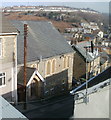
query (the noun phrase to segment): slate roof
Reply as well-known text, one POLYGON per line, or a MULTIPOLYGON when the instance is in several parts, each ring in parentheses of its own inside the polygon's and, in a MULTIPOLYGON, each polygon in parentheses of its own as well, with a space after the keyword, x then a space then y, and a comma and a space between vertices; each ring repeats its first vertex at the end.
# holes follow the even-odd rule
POLYGON ((17 49, 18 53, 18 64, 23 64, 23 43, 24 45, 23 39, 24 41, 23 34, 23 27, 24 23, 28 24, 28 35, 27 56, 27 62, 30 62, 40 60, 40 58, 44 58, 43 59, 60 55, 68 53, 71 53, 75 51, 71 48, 71 47, 66 41, 64 37, 60 34, 50 22, 40 21, 12 21, 12 22, 16 28, 20 31, 20 35, 18 35, 18 43, 17 41, 18 47, 17 49))
MULTIPOLYGON (((17 84, 24 85, 23 80, 24 82, 24 73, 23 75, 24 71, 24 67, 21 67, 20 70, 17 75, 17 84)), ((31 77, 35 71, 37 69, 28 67, 26 68, 27 70, 26 69, 27 77, 27 79, 26 77, 27 83, 28 83, 31 77)))
POLYGON ((11 23, 10 21, 5 18, 5 16, 0 13, 0 33, 14 33, 15 34, 16 32, 16 35, 18 31, 17 30, 11 23))
POLYGON ((93 39, 97 36, 93 34, 90 34, 86 33, 88 34, 83 34, 83 37, 87 38, 85 37, 91 37, 89 38, 93 39))
POLYGON ((100 55, 93 57, 89 54, 89 53, 88 51, 86 55, 86 51, 85 47, 88 46, 86 47, 91 47, 91 42, 87 41, 82 41, 84 42, 80 42, 76 45, 73 45, 73 49, 79 54, 82 56, 85 61, 86 61, 86 57, 87 59, 87 61, 90 62, 92 61, 100 55))
POLYGON ((107 39, 105 40, 103 41, 105 42, 111 42, 111 39, 107 39))
POLYGON ((9 103, 1 96, 0 97, 0 118, 7 119, 12 119, 10 118, 17 119, 15 118, 20 119, 24 119, 29 120, 21 113, 9 103))
POLYGON ((100 52, 100 57, 101 55, 100 60, 101 65, 102 65, 107 61, 109 61, 109 57, 106 52, 100 52))

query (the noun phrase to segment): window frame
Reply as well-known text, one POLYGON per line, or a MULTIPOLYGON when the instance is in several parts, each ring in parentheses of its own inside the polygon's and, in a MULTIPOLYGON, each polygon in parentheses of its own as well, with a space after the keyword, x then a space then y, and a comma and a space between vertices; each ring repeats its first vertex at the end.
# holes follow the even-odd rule
POLYGON ((62 62, 62 68, 63 70, 67 69, 67 57, 65 55, 62 59, 63 64, 62 62))
POLYGON ((51 61, 50 60, 46 62, 46 76, 49 76, 51 73, 51 61), (48 65, 49 62, 49 67, 48 65), (49 72, 48 70, 49 68, 49 72))
POLYGON ((52 61, 51 71, 53 75, 53 73, 56 73, 56 59, 54 59, 52 61), (55 65, 53 66, 53 65, 55 65), (54 64, 53 64, 54 63, 54 64), (53 68, 54 67, 54 68, 53 68))
POLYGON ((2 87, 6 85, 6 72, 0 72, 1 75, 2 73, 2 76, 0 76, 0 80, 2 77, 2 85, 1 83, 0 87, 2 87))
POLYGON ((71 67, 70 66, 70 56, 67 56, 67 68, 71 67))

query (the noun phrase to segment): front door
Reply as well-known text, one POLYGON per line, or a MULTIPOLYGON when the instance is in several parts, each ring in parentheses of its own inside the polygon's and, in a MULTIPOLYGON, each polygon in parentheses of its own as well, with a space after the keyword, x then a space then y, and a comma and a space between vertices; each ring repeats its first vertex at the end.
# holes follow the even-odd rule
POLYGON ((31 83, 31 97, 35 97, 36 95, 36 83, 31 83))

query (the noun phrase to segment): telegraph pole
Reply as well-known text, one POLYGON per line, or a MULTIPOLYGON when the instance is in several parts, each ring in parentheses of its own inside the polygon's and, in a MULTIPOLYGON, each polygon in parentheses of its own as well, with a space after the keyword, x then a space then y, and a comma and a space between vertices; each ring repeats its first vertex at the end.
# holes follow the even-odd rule
POLYGON ((84 100, 84 101, 87 105, 88 99, 88 61, 87 59, 88 55, 87 57, 88 47, 86 45, 86 92, 84 100))
POLYGON ((26 81, 27 77, 26 65, 27 57, 27 24, 24 24, 24 109, 27 109, 26 102, 26 83, 27 79, 26 81))
POLYGON ((87 95, 88 83, 87 84, 88 76, 88 70, 87 57, 87 46, 86 48, 86 104, 87 102, 87 95))

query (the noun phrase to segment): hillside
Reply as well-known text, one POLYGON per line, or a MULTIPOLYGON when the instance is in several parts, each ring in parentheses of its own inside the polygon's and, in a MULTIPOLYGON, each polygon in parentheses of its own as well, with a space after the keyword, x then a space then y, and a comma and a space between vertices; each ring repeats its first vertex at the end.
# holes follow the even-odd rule
POLYGON ((56 28, 61 32, 64 32, 64 29, 68 27, 71 27, 71 22, 55 21, 50 19, 49 19, 45 17, 42 17, 30 15, 20 15, 17 13, 12 13, 8 14, 5 14, 5 17, 9 20, 26 20, 39 21, 51 21, 56 28))
POLYGON ((102 30, 107 26, 108 26, 108 16, 98 13, 98 14, 93 13, 77 12, 70 12, 72 13, 66 12, 62 13, 58 12, 31 12, 27 11, 29 12, 10 12, 5 13, 6 18, 10 20, 30 20, 37 21, 35 20, 40 21, 38 20, 42 21, 40 20, 47 21, 51 21, 56 28, 61 32, 64 32, 64 29, 69 27, 73 27, 72 24, 72 23, 76 23, 80 24, 82 22, 96 22, 98 25, 102 30), (101 28, 101 23, 103 23, 103 25, 101 28))

